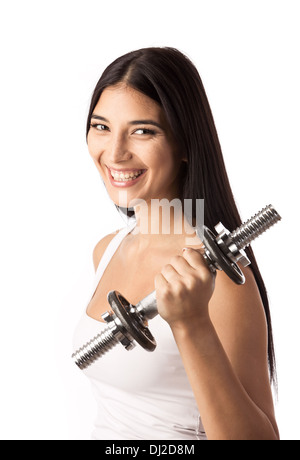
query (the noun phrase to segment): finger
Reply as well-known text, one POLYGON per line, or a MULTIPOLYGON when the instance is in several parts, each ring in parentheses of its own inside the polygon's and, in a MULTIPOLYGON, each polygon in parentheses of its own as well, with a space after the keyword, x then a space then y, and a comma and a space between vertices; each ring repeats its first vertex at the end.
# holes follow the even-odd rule
POLYGON ((172 264, 167 264, 162 268, 161 273, 168 282, 171 282, 178 278, 180 276, 182 276, 177 271, 172 264))
POLYGON ((194 270, 194 269, 184 257, 179 255, 178 255, 171 257, 170 263, 181 276, 184 276, 192 270, 194 270))
POLYGON ((191 266, 195 269, 199 269, 200 267, 204 267, 208 268, 203 256, 205 249, 203 248, 196 249, 194 248, 183 248, 183 256, 191 266))
POLYGON ((197 251, 201 254, 204 254, 205 252, 205 246, 203 245, 198 245, 196 246, 191 246, 185 247, 181 250, 184 252, 186 250, 191 249, 197 251))
POLYGON ((167 280, 165 278, 161 273, 158 273, 155 277, 154 284, 155 282, 155 290, 158 290, 164 288, 169 284, 167 280))

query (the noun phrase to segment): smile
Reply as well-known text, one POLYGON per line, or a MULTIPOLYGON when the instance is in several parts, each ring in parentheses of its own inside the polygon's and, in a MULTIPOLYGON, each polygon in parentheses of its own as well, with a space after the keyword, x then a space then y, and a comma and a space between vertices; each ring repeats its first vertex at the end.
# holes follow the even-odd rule
POLYGON ((133 185, 138 182, 139 179, 143 176, 146 171, 145 169, 122 170, 114 170, 107 167, 108 171, 108 174, 111 184, 115 186, 124 187, 128 186, 133 185))

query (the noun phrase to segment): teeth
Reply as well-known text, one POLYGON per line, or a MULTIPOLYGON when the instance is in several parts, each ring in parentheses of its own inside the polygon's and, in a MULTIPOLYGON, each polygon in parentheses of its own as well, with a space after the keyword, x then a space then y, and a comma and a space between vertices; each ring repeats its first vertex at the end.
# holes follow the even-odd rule
POLYGON ((129 181, 134 179, 138 177, 142 172, 142 170, 140 170, 133 172, 128 172, 124 173, 122 172, 120 173, 110 170, 110 172, 115 181, 129 181))

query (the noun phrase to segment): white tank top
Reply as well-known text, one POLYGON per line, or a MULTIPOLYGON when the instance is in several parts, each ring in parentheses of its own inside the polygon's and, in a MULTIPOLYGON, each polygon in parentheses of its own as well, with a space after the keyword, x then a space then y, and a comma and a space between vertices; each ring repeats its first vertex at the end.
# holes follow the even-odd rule
MULTIPOLYGON (((90 380, 98 408, 92 439, 101 440, 206 440, 206 438, 193 393, 185 372, 178 349, 169 325, 159 315, 150 321, 149 328, 156 340, 157 346, 154 352, 148 352, 138 345, 133 350, 127 351, 120 343, 86 369, 82 371, 90 380)), ((85 311, 77 327, 74 335, 73 346, 74 352, 82 346, 105 328, 106 324, 89 317, 85 311)), ((134 224, 122 229, 111 241, 104 253, 96 272, 93 294, 109 262, 125 236, 133 229, 134 224)))

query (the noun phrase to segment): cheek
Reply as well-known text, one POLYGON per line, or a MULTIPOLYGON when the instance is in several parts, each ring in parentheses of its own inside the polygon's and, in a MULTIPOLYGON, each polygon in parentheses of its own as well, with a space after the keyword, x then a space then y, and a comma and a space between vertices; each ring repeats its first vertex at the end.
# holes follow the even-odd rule
POLYGON ((100 154, 99 146, 97 144, 90 140, 88 140, 88 150, 91 157, 97 169, 102 177, 103 178, 104 178, 104 174, 99 161, 101 155, 100 154))
POLYGON ((160 172, 160 174, 166 178, 169 178, 170 181, 174 180, 177 176, 178 172, 180 168, 181 161, 177 158, 173 151, 168 151, 166 148, 163 155, 162 154, 158 160, 158 164, 160 172))
POLYGON ((90 156, 96 161, 98 158, 99 160, 99 146, 90 131, 87 138, 87 141, 88 149, 90 156))
POLYGON ((164 141, 157 146, 158 148, 153 149, 148 152, 149 163, 151 163, 156 170, 162 168, 162 174, 164 169, 166 171, 172 171, 177 161, 176 159, 176 155, 168 142, 164 141))

